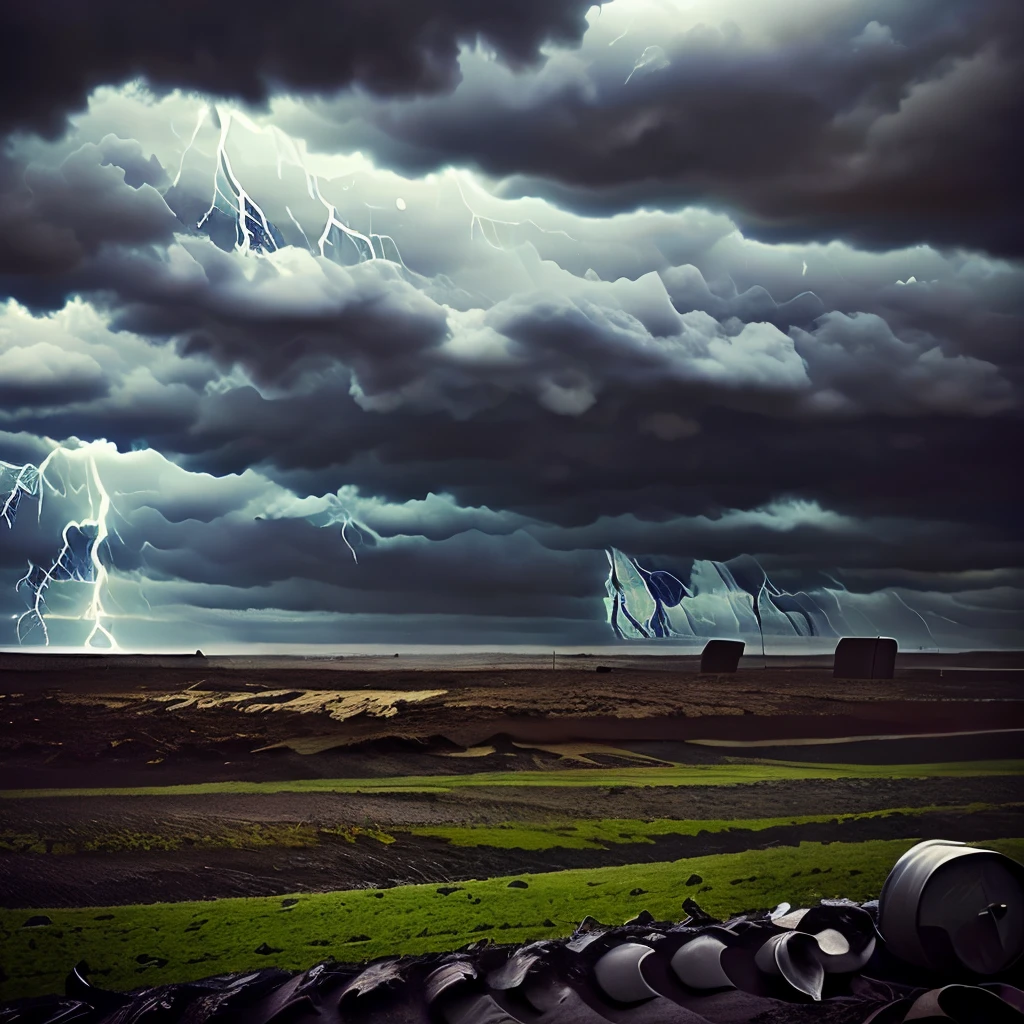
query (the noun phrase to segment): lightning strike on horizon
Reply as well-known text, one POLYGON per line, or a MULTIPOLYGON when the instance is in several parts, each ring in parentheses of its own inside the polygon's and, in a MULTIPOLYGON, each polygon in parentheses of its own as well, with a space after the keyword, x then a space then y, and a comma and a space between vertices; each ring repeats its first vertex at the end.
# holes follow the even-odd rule
POLYGON ((56 446, 38 466, 28 464, 19 466, 0 461, 0 480, 5 475, 12 477, 14 482, 5 485, 6 496, 0 508, 0 516, 12 530, 23 495, 36 499, 37 505, 37 522, 41 520, 43 501, 48 487, 54 495, 80 494, 84 490, 88 496, 90 515, 80 520, 68 520, 61 532, 62 547, 47 570, 29 560, 27 572, 14 584, 17 592, 28 591, 29 608, 16 619, 16 634, 20 645, 35 627, 41 631, 44 644, 48 646, 50 639, 46 619, 46 593, 52 583, 74 581, 91 585, 91 597, 79 619, 91 621, 92 627, 82 645, 91 648, 99 635, 106 640, 108 649, 120 650, 117 640, 102 621, 110 616, 104 605, 103 598, 110 575, 99 553, 111 534, 108 521, 111 511, 116 511, 100 475, 92 452, 87 453, 85 484, 74 488, 61 476, 59 489, 47 476, 47 470, 57 455, 83 450, 56 446), (80 550, 82 537, 87 541, 84 556, 80 550))
POLYGON ((938 644, 927 621, 922 614, 908 604, 898 591, 893 590, 894 595, 901 605, 914 614, 921 622, 929 638, 938 649, 938 644))
MULTIPOLYGON (((726 562, 695 559, 687 585, 663 570, 647 571, 634 559, 613 548, 606 550, 609 566, 606 580, 608 621, 618 640, 688 638, 728 635, 792 636, 801 637, 836 637, 863 633, 865 629, 880 632, 879 623, 852 599, 847 588, 829 572, 820 573, 834 586, 817 586, 808 590, 786 591, 775 585, 757 560, 744 554, 726 562)), ((924 615, 892 587, 876 592, 917 618, 936 649, 938 643, 924 615)))

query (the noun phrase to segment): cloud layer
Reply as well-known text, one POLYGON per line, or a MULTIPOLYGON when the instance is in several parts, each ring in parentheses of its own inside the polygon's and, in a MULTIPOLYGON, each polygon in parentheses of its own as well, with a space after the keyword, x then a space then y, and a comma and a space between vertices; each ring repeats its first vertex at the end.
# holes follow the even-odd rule
MULTIPOLYGON (((1007 153, 1020 80, 1020 12, 1010 3, 803 4, 656 5, 618 0, 599 11, 574 4, 445 6, 432 21, 388 3, 328 12, 293 5, 280 21, 250 4, 238 32, 197 30, 186 5, 142 48, 135 14, 109 2, 43 37, 45 5, 18 12, 24 40, 65 58, 51 81, 29 81, 25 55, 5 72, 23 92, 0 163, 0 461, 39 464, 58 446, 40 520, 24 513, 0 535, 0 621, 15 621, 26 601, 12 586, 27 565, 53 562, 63 522, 97 514, 96 472, 113 500, 108 613, 130 644, 168 635, 188 646, 273 635, 310 641, 595 643, 610 638, 605 603, 606 547, 684 576, 696 561, 756 555, 778 585, 795 591, 839 586, 884 610, 897 599, 946 629, 947 642, 1018 643, 1023 554, 1013 465, 1020 456, 1024 271, 1016 258, 1020 206, 1007 153), (92 48, 67 42, 119 17, 125 31, 92 48)), ((47 599, 81 610, 88 585, 69 583, 47 599)))

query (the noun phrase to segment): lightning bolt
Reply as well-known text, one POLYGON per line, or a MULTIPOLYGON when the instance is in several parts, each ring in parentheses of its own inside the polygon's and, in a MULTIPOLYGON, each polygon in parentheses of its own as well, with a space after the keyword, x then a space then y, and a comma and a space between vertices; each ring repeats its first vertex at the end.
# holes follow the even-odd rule
POLYGON ((891 589, 892 594, 903 606, 920 620, 925 629, 929 638, 938 650, 939 646, 931 630, 927 621, 922 614, 908 604, 896 589, 891 589))
POLYGON ((352 555, 354 562, 358 565, 358 557, 356 551, 352 546, 346 534, 346 529, 354 523, 351 516, 346 513, 346 517, 343 521, 341 527, 341 538, 352 555))
POLYGON ((342 540, 352 556, 354 562, 358 565, 358 555, 349 538, 348 532, 351 528, 360 534, 364 528, 355 521, 348 509, 335 494, 327 495, 328 507, 318 513, 305 517, 307 521, 316 526, 323 528, 340 525, 340 533, 342 540))
MULTIPOLYGON (((237 123, 253 134, 269 137, 274 147, 277 175, 282 180, 285 166, 297 168, 303 175, 307 195, 324 209, 324 222, 315 244, 288 204, 285 211, 311 252, 325 258, 330 248, 340 253, 340 244, 346 240, 354 246, 360 263, 378 260, 394 263, 408 269, 395 239, 390 235, 368 229, 365 233, 353 227, 340 216, 337 205, 324 195, 319 177, 309 169, 301 149, 292 138, 273 125, 260 127, 242 112, 218 105, 215 110, 219 124, 210 205, 196 226, 203 228, 217 209, 230 216, 235 226, 237 251, 265 257, 283 246, 269 216, 243 184, 231 161, 228 146, 232 126, 237 123)), ((579 241, 563 229, 544 228, 531 218, 519 220, 494 218, 478 212, 470 198, 483 192, 476 183, 453 171, 453 177, 462 202, 470 214, 470 240, 475 239, 477 231, 490 247, 503 251, 509 249, 502 242, 498 229, 529 226, 544 234, 560 235, 574 242, 579 241)), ((192 135, 183 153, 173 185, 180 179, 184 161, 211 111, 204 105, 200 110, 192 135)))
POLYGON ((312 246, 310 243, 305 231, 302 226, 291 211, 290 207, 286 205, 285 209, 292 222, 301 234, 305 242, 308 249, 312 252, 312 246))
POLYGON ((312 175, 313 195, 327 210, 326 222, 318 241, 319 254, 325 257, 325 246, 334 244, 330 237, 332 229, 337 229, 351 240, 360 242, 370 252, 367 256, 364 248, 357 247, 360 257, 360 261, 381 259, 388 260, 384 246, 384 240, 390 241, 398 259, 393 261, 405 266, 392 236, 373 233, 366 235, 347 225, 338 218, 336 206, 324 198, 320 190, 318 179, 312 175), (374 239, 379 243, 381 253, 378 257, 374 244, 374 239))
MULTIPOLYGON (((336 247, 338 238, 347 239, 355 246, 359 262, 380 260, 406 266, 393 236, 371 231, 364 233, 352 227, 341 218, 335 205, 323 195, 318 176, 310 171, 295 141, 274 126, 261 127, 240 112, 218 105, 216 111, 220 126, 216 150, 211 203, 196 227, 202 228, 217 209, 231 217, 235 224, 237 251, 263 256, 282 248, 275 227, 261 206, 245 188, 235 171, 228 152, 228 144, 231 127, 236 122, 253 134, 269 136, 274 146, 278 179, 286 165, 298 168, 304 176, 307 195, 324 207, 325 221, 314 250, 304 229, 288 205, 285 211, 302 236, 308 248, 323 257, 328 247, 336 247)), ((204 107, 200 112, 192 137, 182 156, 182 165, 209 111, 204 107)))
MULTIPOLYGON (((359 564, 358 554, 349 537, 349 531, 354 531, 363 543, 375 544, 380 537, 361 523, 357 522, 337 494, 328 494, 325 498, 326 506, 318 511, 305 515, 287 512, 271 513, 269 519, 300 519, 320 529, 340 526, 340 537, 351 555, 354 563, 359 564)), ((259 522, 263 517, 256 517, 259 522)))
POLYGON ((7 486, 7 493, 0 508, 0 517, 7 525, 9 529, 13 528, 23 496, 34 497, 39 494, 39 468, 31 464, 20 466, 0 461, 0 474, 14 479, 7 486))
POLYGON ((47 492, 64 497, 86 491, 91 512, 87 518, 67 522, 61 532, 61 547, 48 570, 29 561, 27 572, 14 584, 17 592, 27 591, 29 607, 15 622, 19 644, 38 627, 47 646, 50 639, 47 624, 46 592, 53 583, 72 581, 88 584, 91 588, 90 599, 79 618, 91 622, 92 627, 83 644, 91 648, 101 636, 109 649, 120 649, 116 639, 103 622, 111 616, 103 603, 109 580, 109 573, 100 553, 110 535, 109 517, 115 509, 97 467, 94 453, 88 445, 80 449, 54 448, 38 466, 28 464, 19 466, 0 461, 0 480, 4 480, 5 497, 0 507, 0 517, 13 529, 19 505, 25 496, 37 500, 37 521, 41 520, 43 502, 47 492), (85 450, 86 454, 86 479, 83 485, 72 487, 61 475, 59 488, 46 474, 53 461, 62 453, 68 460, 72 453, 85 450), (78 549, 82 537, 88 541, 84 558, 78 549))
MULTIPOLYGON (((502 251, 507 251, 501 241, 496 226, 518 227, 529 225, 544 234, 552 234, 561 235, 575 242, 580 241, 561 229, 547 229, 542 227, 530 218, 518 221, 497 219, 479 214, 467 199, 460 174, 452 171, 454 180, 463 203, 471 215, 470 230, 470 240, 474 240, 476 227, 479 225, 481 235, 486 243, 493 248, 502 251), (488 236, 485 225, 490 225, 496 241, 492 241, 488 236)), ((466 186, 482 194, 482 190, 473 181, 468 181, 466 186)))
POLYGON ((609 47, 613 46, 627 35, 632 28, 635 18, 632 18, 629 22, 625 30, 618 36, 610 42, 608 44, 609 47))
POLYGON ((216 153, 216 162, 213 180, 213 193, 210 206, 197 225, 198 229, 202 227, 222 201, 229 206, 236 228, 236 249, 244 253, 251 252, 262 255, 265 250, 276 251, 278 247, 271 224, 263 210, 246 191, 234 173, 227 150, 227 143, 233 116, 241 120, 240 116, 225 108, 217 107, 220 124, 220 130, 216 153), (228 192, 221 187, 222 176, 227 183, 228 192))
POLYGON ((182 172, 185 159, 188 153, 191 149, 209 113, 209 108, 204 104, 200 109, 195 126, 189 141, 182 153, 177 172, 170 186, 175 187, 179 182, 182 172))
POLYGON ((669 66, 670 62, 661 46, 653 45, 646 48, 627 77, 624 84, 628 84, 633 75, 639 71, 644 73, 657 71, 669 66))

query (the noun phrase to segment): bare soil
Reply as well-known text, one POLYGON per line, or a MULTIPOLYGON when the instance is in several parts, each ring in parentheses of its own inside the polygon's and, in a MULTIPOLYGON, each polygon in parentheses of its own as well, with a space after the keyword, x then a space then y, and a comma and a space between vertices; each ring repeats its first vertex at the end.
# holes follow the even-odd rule
MULTIPOLYGON (((185 668, 93 667, 89 660, 78 671, 10 668, 0 671, 0 762, 5 788, 174 784, 202 781, 450 773, 483 770, 479 761, 439 756, 502 739, 505 770, 536 767, 536 754, 520 755, 510 743, 554 744, 582 740, 616 746, 701 739, 760 741, 1024 729, 1024 675, 1008 670, 958 670, 918 679, 915 669, 891 681, 835 680, 822 669, 753 669, 717 678, 664 670, 659 657, 651 670, 629 668, 606 673, 580 670, 462 671, 359 670, 320 668, 185 668), (370 709, 344 714, 338 704, 360 706, 343 695, 363 694, 370 709), (321 752, 314 755, 295 753, 311 743, 321 752)), ((698 759, 696 746, 679 759, 698 759)))
MULTIPOLYGON (((207 781, 368 777, 651 763, 642 758, 706 764, 731 756, 853 763, 915 763, 1021 757, 1024 703, 1020 657, 901 656, 901 670, 894 681, 833 680, 827 666, 811 662, 744 669, 732 676, 698 676, 692 659, 574 659, 565 667, 480 668, 478 663, 401 669, 381 664, 238 659, 32 660, 0 655, 0 789, 164 785, 207 781), (570 762, 555 748, 568 743, 612 748, 570 762), (690 740, 772 744, 750 748, 694 744, 690 740)), ((946 810, 923 816, 677 837, 598 850, 524 851, 453 847, 441 840, 400 835, 394 844, 324 835, 311 847, 76 854, 0 853, 0 905, 14 907, 101 905, 389 885, 677 858, 782 843, 932 836, 975 839, 1022 835, 1018 816, 1004 811, 973 814, 967 824, 946 810)), ((1024 779, 1011 778, 768 783, 726 788, 509 788, 379 796, 315 794, 0 800, 0 830, 53 837, 82 832, 197 830, 220 823, 404 826, 554 821, 575 818, 744 818, 1024 801, 1024 779)))
MULTIPOLYGON (((607 849, 555 849, 535 851, 453 846, 440 838, 403 836, 390 846, 362 836, 353 843, 326 835, 319 845, 301 850, 182 850, 166 853, 57 855, 7 855, 0 881, 0 905, 7 907, 42 907, 134 904, 241 896, 287 895, 296 892, 400 885, 427 882, 449 883, 504 875, 662 861, 808 842, 858 842, 871 839, 896 839, 959 834, 962 823, 957 815, 941 813, 771 828, 755 832, 736 830, 692 836, 656 836, 650 843, 610 845, 607 849)), ((971 815, 971 840, 1003 838, 1019 828, 1019 815, 1002 811, 971 815)))

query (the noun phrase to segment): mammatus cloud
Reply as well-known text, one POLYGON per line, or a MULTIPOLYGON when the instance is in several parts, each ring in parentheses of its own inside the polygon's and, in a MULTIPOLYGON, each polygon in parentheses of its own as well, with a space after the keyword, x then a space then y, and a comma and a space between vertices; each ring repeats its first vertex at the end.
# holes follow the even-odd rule
POLYGON ((71 75, 39 108, 70 118, 68 130, 10 135, 0 165, 0 442, 6 500, 23 509, 0 535, 0 605, 15 630, 29 596, 43 593, 52 642, 83 644, 98 620, 121 645, 152 646, 154 636, 190 647, 232 640, 596 643, 614 637, 605 603, 609 548, 639 573, 667 573, 692 592, 662 610, 676 633, 737 629, 713 612, 723 574, 743 554, 755 557, 782 598, 823 611, 836 632, 888 623, 912 644, 1018 643, 1022 548, 1010 465, 1020 450, 1022 271, 999 240, 1017 215, 990 168, 967 154, 999 151, 999 74, 1013 74, 1014 13, 949 2, 884 11, 858 0, 831 8, 734 3, 720 15, 693 4, 665 28, 656 9, 619 0, 598 12, 547 7, 492 57, 472 39, 505 31, 498 8, 487 27, 451 16, 452 57, 441 78, 372 84, 372 60, 321 73, 224 66, 221 86, 205 85, 156 42, 144 68, 154 86, 114 87, 121 74, 100 50, 89 79, 71 75), (943 109, 964 111, 975 133, 939 169, 921 96, 953 76, 943 109), (36 496, 20 469, 50 461, 41 515, 25 515, 36 496), (888 185, 867 201, 864 182, 881 172, 869 146, 885 155, 888 185), (239 104, 258 69, 265 106, 239 104), (954 208, 941 196, 971 178, 954 208), (111 501, 101 517, 96 478, 111 501))

